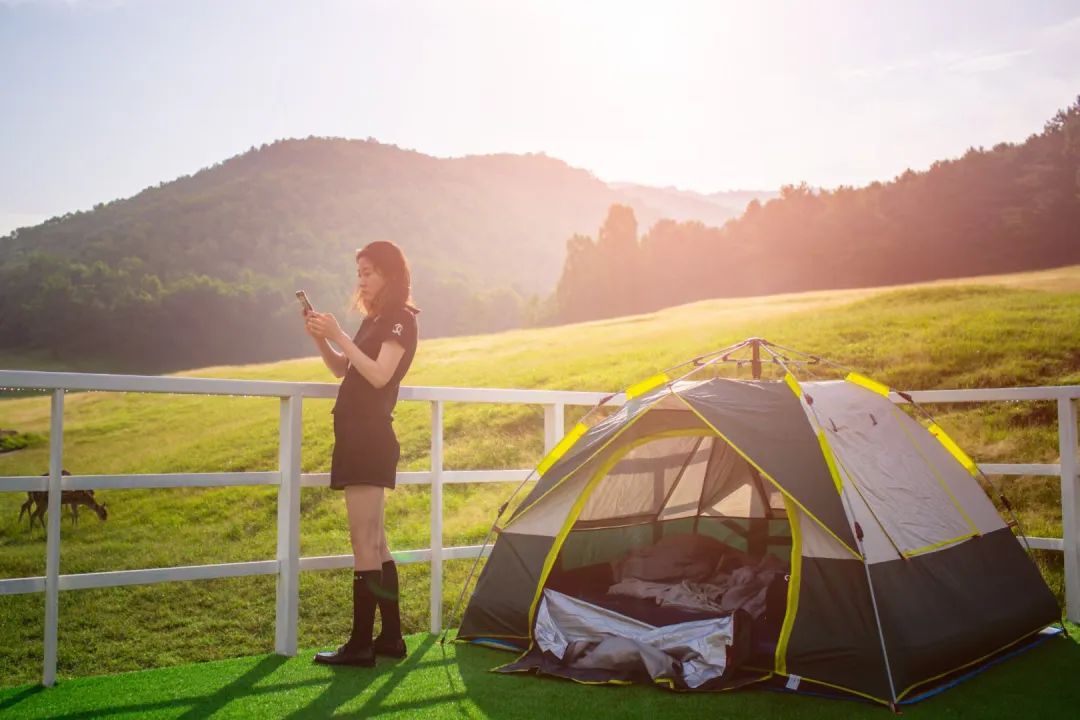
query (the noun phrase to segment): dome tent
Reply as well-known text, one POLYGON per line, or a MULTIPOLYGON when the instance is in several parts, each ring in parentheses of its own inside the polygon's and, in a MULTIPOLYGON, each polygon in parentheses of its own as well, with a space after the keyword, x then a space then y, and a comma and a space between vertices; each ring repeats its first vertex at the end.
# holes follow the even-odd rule
MULTIPOLYGON (((643 665, 654 680, 672 687, 715 689, 768 678, 786 679, 788 688, 843 691, 889 705, 912 698, 936 682, 1036 636, 1060 617, 1060 609, 1037 569, 977 481, 978 466, 934 423, 900 392, 915 413, 910 414, 891 401, 889 388, 853 372, 838 380, 803 380, 823 361, 755 338, 684 364, 627 389, 625 404, 605 418, 595 411, 577 424, 537 467, 538 482, 502 526, 464 614, 458 639, 515 645, 528 651, 506 670, 538 670, 592 683, 640 677, 643 665), (605 655, 594 641, 615 635, 630 640, 633 672, 596 660, 605 655), (704 594, 695 611, 660 617, 666 600, 685 592, 704 594), (752 365, 754 380, 738 380, 715 376, 723 364, 752 365), (736 576, 758 583, 729 603, 736 576), (783 379, 761 381, 762 352, 783 379), (584 647, 593 656, 575 665, 568 659, 584 647), (703 648, 716 648, 721 638, 719 656, 702 658, 703 648), (678 545, 692 546, 685 557, 670 553, 678 545), (678 660, 666 663, 647 643, 678 660), (682 635, 693 629, 708 636, 689 640, 682 635), (674 646, 656 642, 666 636, 677 636, 674 646), (628 567, 650 571, 626 578, 628 567), (611 591, 645 594, 629 599, 611 591)), ((686 610, 695 603, 677 599, 670 608, 686 610)))

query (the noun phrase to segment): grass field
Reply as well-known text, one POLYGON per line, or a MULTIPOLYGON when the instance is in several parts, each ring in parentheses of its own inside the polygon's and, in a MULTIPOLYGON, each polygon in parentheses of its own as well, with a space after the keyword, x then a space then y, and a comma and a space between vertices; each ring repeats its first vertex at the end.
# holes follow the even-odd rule
MULTIPOLYGON (((893 717, 884 707, 860 701, 829 699, 749 689, 724 693, 673 693, 647 687, 595 687, 560 680, 489 673, 488 669, 507 660, 507 654, 474 646, 438 645, 430 635, 409 637, 410 657, 398 662, 380 662, 377 669, 329 668, 310 663, 310 650, 293 659, 267 655, 63 682, 51 689, 29 686, 0 690, 0 715, 21 720, 72 720, 110 716, 121 716, 163 720, 167 718, 323 718, 327 717, 467 719, 564 718, 590 717, 594 720, 673 717, 780 718, 831 720, 837 717, 877 719, 893 717)), ((1071 639, 1054 638, 940 695, 902 709, 908 718, 1062 718, 1073 714, 1080 701, 1080 686, 1074 679, 1080 656, 1077 627, 1070 625, 1071 639)))
MULTIPOLYGON (((567 326, 423 342, 406 382, 413 385, 543 388, 612 391, 693 356, 753 335, 831 357, 898 388, 915 389, 1080 383, 1080 267, 1062 270, 883 290, 853 290, 702 302, 645 315, 567 326)), ((260 654, 273 648, 274 578, 257 577, 61 593, 59 671, 63 678, 260 654)), ((74 393, 65 402, 65 467, 78 474, 276 469, 278 406, 274 399, 74 393)), ((63 522, 61 572, 69 573, 267 559, 275 552, 276 490, 267 488, 101 491, 111 515, 104 525, 85 512, 77 528, 63 522)), ((531 468, 542 454, 542 413, 539 407, 447 405, 445 463, 447 469, 531 468)), ((940 422, 981 462, 1057 462, 1056 409, 1047 402, 935 408, 940 422)), ((32 682, 40 676, 43 596, 0 596, 0 686, 32 682)), ((300 645, 326 647, 348 631, 348 578, 345 572, 317 572, 301 576, 300 645)), ((479 543, 510 485, 452 486, 445 491, 445 545, 479 543)), ((0 492, 0 578, 44 574, 44 534, 17 523, 21 494, 0 492)), ((349 552, 341 496, 325 488, 303 489, 301 552, 306 556, 349 552)), ((1030 535, 1061 536, 1060 499, 1057 478, 1014 478, 1003 481, 1030 535)), ((386 525, 394 550, 427 547, 429 501, 425 487, 401 487, 389 497, 386 525)), ((330 375, 315 358, 261 365, 205 368, 182 375, 333 382, 330 375)), ((402 403, 396 416, 404 471, 428 467, 428 407, 422 403, 402 403)), ((327 471, 332 438, 328 401, 307 401, 304 408, 303 471, 327 471)), ((0 399, 0 427, 47 435, 49 403, 46 397, 0 399)), ((405 629, 416 632, 426 627, 428 568, 416 565, 402 568, 405 629)), ((0 476, 41 474, 48 469, 47 445, 0 455, 0 476)), ((447 612, 469 567, 466 561, 446 563, 447 612)), ((1050 587, 1061 595, 1060 554, 1039 553, 1050 587)))

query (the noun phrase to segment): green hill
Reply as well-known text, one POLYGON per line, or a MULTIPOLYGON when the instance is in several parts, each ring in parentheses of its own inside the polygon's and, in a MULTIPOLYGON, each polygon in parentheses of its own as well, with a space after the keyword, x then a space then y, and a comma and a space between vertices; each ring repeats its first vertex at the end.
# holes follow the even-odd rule
MULTIPOLYGON (((1080 383, 1080 266, 1054 271, 887 289, 833 291, 701 302, 649 314, 549 328, 422 341, 408 385, 545 388, 612 391, 690 357, 753 335, 833 358, 896 387, 914 389, 1080 383)), ((264 652, 273 646, 274 579, 260 577, 65 593, 61 595, 60 675, 81 675, 264 652)), ((275 469, 277 460, 277 402, 269 399, 75 393, 66 400, 64 466, 78 474, 275 469)), ((85 513, 78 528, 63 522, 62 573, 266 559, 275 555, 276 490, 265 488, 101 491, 111 513, 106 524, 85 513)), ((519 468, 534 465, 543 451, 540 408, 450 404, 446 412, 446 468, 519 468)), ((937 408, 938 420, 981 462, 1056 462, 1056 413, 1050 404, 1023 403, 937 408)), ((40 594, 0 598, 0 684, 34 681, 40 668, 43 601, 40 594)), ((302 575, 300 646, 329 644, 347 632, 347 581, 341 572, 302 575)), ((450 486, 445 492, 446 546, 479 543, 510 485, 450 486)), ((16 523, 23 495, 0 493, 0 577, 44 574, 43 532, 16 523)), ((348 547, 341 497, 327 488, 303 490, 301 550, 304 555, 344 554, 348 547)), ((1022 478, 1003 481, 1031 535, 1060 537, 1060 500, 1056 478, 1022 478)), ((386 521, 393 550, 428 546, 428 489, 404 486, 390 496, 386 521)), ((211 367, 182 375, 332 382, 319 360, 307 358, 262 365, 211 367)), ((329 401, 305 402, 303 471, 327 471, 331 441, 329 401)), ((422 403, 403 403, 398 414, 403 470, 427 468, 428 408, 422 403)), ((48 431, 48 398, 26 397, 0 401, 0 426, 45 435, 48 431)), ((417 564, 403 569, 407 631, 426 627, 428 568, 417 564)), ((0 476, 41 474, 48 469, 47 446, 40 444, 0 456, 0 476)), ((468 562, 446 564, 447 612, 460 589, 468 562)), ((1039 553, 1052 588, 1061 593, 1060 554, 1039 553)))
POLYGON ((612 203, 628 202, 647 223, 666 217, 687 219, 697 207, 716 220, 742 212, 675 191, 632 197, 583 170, 542 154, 501 154, 442 159, 371 140, 311 137, 274 142, 126 198, 97 204, 91 211, 69 213, 0 238, 0 344, 48 367, 61 361, 67 369, 88 370, 101 360, 134 372, 172 371, 218 363, 253 362, 295 357, 306 351, 306 339, 295 325, 294 289, 305 288, 319 308, 342 311, 354 284, 353 251, 374 239, 391 239, 403 246, 413 265, 415 293, 429 337, 494 331, 521 326, 536 312, 534 296, 547 296, 557 280, 568 237, 594 227, 612 203))

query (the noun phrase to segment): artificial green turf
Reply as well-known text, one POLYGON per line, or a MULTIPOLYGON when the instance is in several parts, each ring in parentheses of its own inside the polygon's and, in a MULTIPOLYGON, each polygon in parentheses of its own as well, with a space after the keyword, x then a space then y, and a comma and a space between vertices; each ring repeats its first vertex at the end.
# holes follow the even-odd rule
MULTIPOLYGON (((513 657, 504 652, 450 643, 441 647, 433 635, 416 635, 409 637, 410 656, 401 661, 380 660, 377 669, 329 668, 312 664, 310 649, 291 659, 268 655, 65 681, 50 689, 27 685, 0 691, 0 715, 6 718, 46 718, 66 720, 114 716, 153 718, 257 717, 262 718, 338 717, 465 718, 642 718, 681 717, 767 718, 887 718, 889 710, 862 701, 829 699, 748 689, 714 694, 675 693, 651 687, 586 686, 563 680, 491 673, 489 669, 513 657)), ((1080 701, 1080 684, 1074 680, 1080 667, 1080 631, 1070 625, 1071 639, 1053 638, 937 696, 903 708, 904 715, 913 718, 1041 718, 1074 716, 1080 701)))

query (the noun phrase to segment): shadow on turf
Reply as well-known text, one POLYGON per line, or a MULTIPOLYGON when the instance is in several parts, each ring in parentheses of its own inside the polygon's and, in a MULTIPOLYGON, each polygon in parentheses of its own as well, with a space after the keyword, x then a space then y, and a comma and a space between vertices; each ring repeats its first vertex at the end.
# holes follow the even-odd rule
MULTIPOLYGON (((287 716, 288 720, 298 720, 302 718, 319 718, 334 715, 338 708, 356 698, 358 691, 358 679, 363 680, 363 676, 358 677, 357 668, 332 668, 333 678, 324 691, 314 700, 287 716)), ((365 701, 363 707, 353 713, 347 713, 338 717, 373 717, 379 714, 381 703, 399 686, 409 673, 417 667, 436 641, 434 636, 428 635, 415 649, 411 649, 407 657, 394 665, 389 673, 380 673, 377 677, 383 682, 372 696, 365 701)), ((464 696, 463 692, 459 695, 440 695, 416 702, 395 704, 389 711, 417 710, 447 702, 464 696)), ((423 665, 431 665, 430 660, 423 665)))
MULTIPOLYGON (((328 685, 326 676, 291 682, 255 686, 292 659, 276 655, 265 657, 240 676, 207 695, 182 697, 152 702, 113 705, 51 716, 53 720, 85 720, 122 714, 135 715, 170 709, 185 710, 179 717, 183 720, 209 717, 239 699, 315 686, 326 686, 317 698, 286 717, 293 718, 327 717, 340 706, 356 698, 368 681, 376 678, 384 682, 354 716, 367 717, 378 714, 380 704, 405 678, 411 670, 420 665, 424 656, 436 641, 429 636, 410 652, 406 659, 395 664, 388 673, 381 669, 374 671, 349 667, 329 667, 332 676, 328 685)), ((48 689, 38 685, 26 688, 0 702, 0 711, 7 711, 48 689)), ((391 711, 398 712, 414 705, 418 708, 452 701, 455 696, 442 695, 411 704, 395 705, 391 711)), ((421 664, 431 665, 430 661, 421 664)))
POLYGON ((254 694, 258 690, 254 687, 257 682, 270 674, 287 662, 289 658, 278 655, 272 655, 263 659, 251 669, 232 682, 220 688, 212 695, 191 705, 188 711, 180 716, 180 720, 190 720, 209 717, 224 707, 237 696, 254 694))
MULTIPOLYGON (((468 700, 479 704, 482 710, 496 717, 508 710, 505 692, 484 692, 484 685, 491 682, 490 668, 500 663, 489 655, 469 657, 468 648, 459 647, 456 657, 434 662, 427 656, 438 640, 428 635, 404 660, 380 667, 375 673, 358 668, 329 668, 331 676, 255 686, 291 659, 275 655, 266 656, 237 678, 206 695, 175 698, 152 702, 113 705, 51 716, 53 720, 86 720, 120 714, 137 716, 155 711, 173 709, 184 712, 179 717, 186 719, 208 717, 241 699, 305 688, 319 687, 324 688, 316 698, 286 716, 291 719, 330 716, 359 695, 368 680, 376 679, 382 683, 360 708, 348 711, 342 717, 374 717, 384 713, 414 712, 418 715, 437 706, 468 700), (388 696, 401 686, 412 671, 434 665, 446 665, 447 692, 412 701, 382 707, 388 696)), ((1009 683, 1026 685, 1032 681, 1024 677, 1033 673, 1046 684, 1054 685, 1063 679, 1046 668, 1074 668, 1080 665, 1080 648, 1074 631, 1072 641, 1053 639, 1003 664, 1003 668, 1011 668, 1020 675, 1009 683)), ((563 680, 514 677, 505 676, 498 679, 510 681, 516 697, 546 705, 553 712, 558 712, 550 683, 577 688, 584 688, 563 680)), ((26 688, 0 702, 0 715, 47 690, 39 685, 26 688)), ((944 698, 967 692, 983 693, 987 688, 976 688, 965 683, 960 688, 945 692, 944 698)), ((904 712, 930 711, 940 700, 935 698, 908 708, 904 712)), ((987 674, 992 676, 1001 670, 992 667, 987 674)))
POLYGON ((41 685, 37 685, 25 689, 7 699, 0 702, 0 712, 10 708, 18 704, 24 700, 47 689, 41 685))
MULTIPOLYGON (((171 708, 188 708, 187 712, 178 717, 186 719, 208 717, 225 706, 238 695, 254 695, 269 692, 277 692, 283 689, 323 683, 322 679, 315 679, 282 685, 254 688, 255 683, 273 672, 290 659, 282 656, 272 655, 260 660, 256 665, 232 682, 223 686, 210 695, 203 697, 191 697, 128 705, 119 705, 53 716, 53 720, 84 720, 121 714, 136 714, 171 708)), ((39 685, 28 689, 0 704, 0 710, 5 710, 35 694, 47 689, 39 685)))

